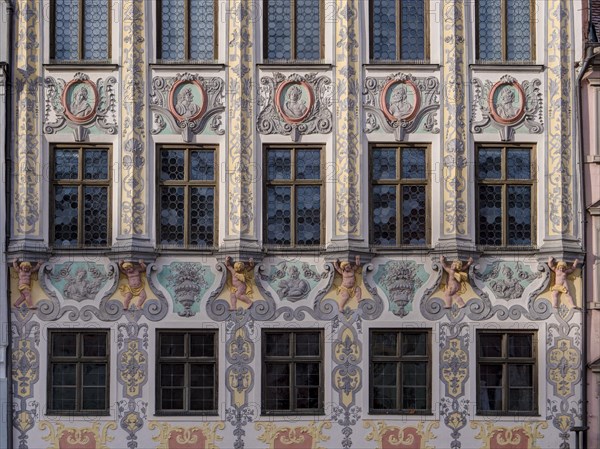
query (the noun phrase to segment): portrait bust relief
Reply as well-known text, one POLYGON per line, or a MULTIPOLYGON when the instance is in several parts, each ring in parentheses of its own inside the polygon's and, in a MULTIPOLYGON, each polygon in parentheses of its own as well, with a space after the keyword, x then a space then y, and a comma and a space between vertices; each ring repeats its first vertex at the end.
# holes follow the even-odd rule
POLYGON ((311 87, 305 82, 288 81, 280 85, 277 90, 275 98, 276 108, 281 116, 287 123, 294 124, 300 123, 307 118, 314 103, 314 97, 311 87))
POLYGON ((172 86, 169 96, 169 109, 178 121, 194 121, 199 119, 205 112, 207 105, 207 99, 205 91, 201 84, 196 81, 188 81, 180 80, 172 86))
POLYGON ((87 80, 73 80, 68 83, 63 92, 62 104, 65 110, 65 114, 70 121, 81 124, 87 122, 95 116, 98 103, 98 93, 94 84, 87 80))
POLYGON ((384 87, 381 92, 380 103, 381 110, 390 122, 409 121, 413 119, 419 111, 420 103, 420 99, 419 92, 415 85, 409 80, 390 80, 384 87))
POLYGON ((512 82, 500 82, 496 83, 490 92, 488 101, 491 115, 494 120, 501 124, 510 124, 519 120, 523 116, 525 105, 525 95, 522 88, 518 82, 514 81, 512 82))

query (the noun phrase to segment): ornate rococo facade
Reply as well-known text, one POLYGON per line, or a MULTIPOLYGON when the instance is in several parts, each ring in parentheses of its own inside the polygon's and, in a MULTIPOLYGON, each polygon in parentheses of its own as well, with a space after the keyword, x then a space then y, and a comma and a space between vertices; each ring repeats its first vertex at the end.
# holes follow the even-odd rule
POLYGON ((318 64, 269 64, 263 56, 260 2, 242 0, 219 1, 218 59, 214 64, 161 64, 156 56, 154 1, 112 0, 112 56, 110 64, 51 64, 46 0, 14 1, 13 87, 9 242, 8 246, 12 388, 12 447, 21 449, 180 448, 459 448, 564 449, 575 447, 572 427, 582 425, 582 305, 584 301, 581 270, 574 261, 582 258, 582 210, 574 109, 575 64, 583 55, 577 32, 582 23, 580 0, 536 1, 535 62, 529 65, 475 64, 475 3, 458 0, 431 1, 428 26, 429 60, 426 64, 370 64, 367 1, 325 0, 324 59, 318 64), (109 145, 112 159, 109 248, 56 248, 50 238, 48 165, 53 144, 91 144, 109 145), (290 145, 299 143, 322 146, 325 166, 323 245, 306 251, 263 245, 264 209, 263 149, 269 144, 290 145), (158 245, 157 148, 167 144, 215 146, 219 168, 215 248, 193 250, 158 245), (416 143, 428 147, 429 237, 425 247, 380 248, 370 244, 369 148, 372 143, 416 143), (534 246, 490 250, 477 245, 475 148, 479 144, 525 143, 534 149, 534 246), (262 416, 262 330, 274 328, 323 329, 323 414, 316 416, 262 416), (92 328, 110 330, 109 413, 103 417, 48 415, 49 331, 92 328), (218 329, 218 413, 214 416, 163 416, 157 412, 157 331, 177 329, 218 329), (431 414, 370 414, 370 330, 387 328, 430 330, 431 414), (477 413, 478 379, 477 334, 490 329, 533 332, 536 350, 534 416, 485 416, 477 413), (308 108, 292 108, 281 97, 295 86, 304 93, 308 108), (202 102, 183 108, 172 96, 186 89, 202 102), (410 106, 391 104, 388 93, 399 86, 408 95, 410 106), (513 111, 500 104, 503 90, 513 93, 513 111), (338 260, 354 272, 349 284, 338 260), (553 263, 548 258, 567 262, 567 274, 553 263), (77 106, 79 93, 88 105, 77 106))

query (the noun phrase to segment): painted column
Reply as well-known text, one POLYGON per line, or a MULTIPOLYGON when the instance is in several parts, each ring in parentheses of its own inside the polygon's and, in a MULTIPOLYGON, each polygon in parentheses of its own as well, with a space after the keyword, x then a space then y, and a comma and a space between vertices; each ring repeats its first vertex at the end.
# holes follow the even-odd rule
POLYGON ((147 60, 145 31, 146 24, 146 0, 122 0, 123 33, 121 46, 122 80, 122 124, 121 147, 120 218, 118 239, 123 243, 128 240, 131 246, 135 240, 148 239, 149 227, 146 204, 146 195, 147 171, 146 167, 147 149, 146 132, 147 128, 146 117, 146 106, 147 60))
POLYGON ((360 68, 358 36, 360 32, 358 14, 359 0, 337 0, 336 5, 335 53, 336 111, 337 122, 335 136, 335 164, 336 168, 335 203, 335 223, 333 237, 334 242, 361 238, 360 219, 360 115, 359 104, 360 84, 359 80, 360 68))
POLYGON ((468 235, 469 212, 467 208, 468 196, 467 143, 467 96, 466 87, 467 79, 465 31, 467 24, 465 20, 465 3, 461 0, 447 0, 441 4, 443 23, 443 88, 447 91, 441 95, 444 113, 443 134, 442 165, 442 181, 443 219, 440 240, 451 245, 458 245, 457 240, 465 240, 470 239, 468 235))
POLYGON ((250 0, 231 0, 226 3, 226 11, 228 23, 227 80, 228 78, 227 101, 229 111, 226 179, 228 192, 228 221, 226 231, 226 245, 237 246, 257 246, 256 216, 254 210, 256 182, 259 182, 254 163, 254 91, 254 48, 253 39, 255 22, 260 16, 261 3, 250 0))

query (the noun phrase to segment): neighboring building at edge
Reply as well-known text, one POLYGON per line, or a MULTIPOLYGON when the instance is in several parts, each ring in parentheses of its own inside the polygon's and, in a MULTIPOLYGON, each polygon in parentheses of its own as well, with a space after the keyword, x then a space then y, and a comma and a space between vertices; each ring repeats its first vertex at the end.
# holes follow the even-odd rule
POLYGON ((10 223, 8 243, 12 381, 12 448, 189 448, 572 448, 584 414, 584 293, 581 269, 583 229, 580 153, 576 150, 576 63, 583 59, 583 2, 570 0, 323 1, 59 0, 14 0, 12 60, 10 223))

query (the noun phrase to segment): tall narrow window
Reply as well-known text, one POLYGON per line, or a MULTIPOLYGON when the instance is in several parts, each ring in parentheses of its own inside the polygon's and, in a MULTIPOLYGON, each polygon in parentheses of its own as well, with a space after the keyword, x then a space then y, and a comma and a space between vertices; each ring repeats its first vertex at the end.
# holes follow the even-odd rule
POLYGON ((322 233, 321 229, 323 212, 322 203, 322 174, 321 149, 312 147, 278 147, 266 148, 267 181, 266 190, 266 231, 265 242, 271 245, 292 246, 309 246, 320 245, 322 241, 322 233))
POLYGON ((477 172, 478 178, 478 243, 487 246, 531 246, 534 242, 534 220, 533 207, 534 197, 533 192, 534 186, 532 158, 532 149, 523 147, 507 147, 486 146, 478 148, 477 172))
POLYGON ((100 61, 105 61, 110 58, 111 6, 111 0, 51 0, 52 30, 51 53, 53 59, 59 61, 77 61, 81 60, 100 61))
POLYGON ((49 335, 48 400, 48 414, 59 415, 79 414, 90 415, 106 415, 109 411, 109 346, 108 331, 93 330, 69 331, 50 330, 49 335))
POLYGON ((188 414, 203 415, 213 415, 217 413, 217 403, 218 399, 217 390, 218 381, 217 358, 217 332, 212 330, 201 331, 159 331, 158 336, 157 399, 157 413, 165 415, 188 414))
POLYGON ((263 330, 263 365, 262 414, 323 414, 323 334, 321 330, 263 330))
POLYGON ((371 236, 373 244, 381 246, 416 245, 426 245, 428 240, 428 211, 427 198, 428 194, 427 165, 427 148, 414 146, 384 145, 378 145, 371 148, 371 236))
POLYGON ((216 220, 216 172, 215 149, 192 147, 187 148, 173 147, 164 147, 160 149, 159 164, 160 182, 159 215, 159 228, 160 243, 164 245, 211 247, 215 244, 216 220))
POLYGON ((264 9, 265 45, 264 51, 266 59, 274 61, 281 60, 319 61, 323 56, 323 38, 322 34, 323 22, 323 0, 264 0, 262 4, 264 9))
POLYGON ((53 153, 52 188, 51 192, 53 200, 53 215, 51 236, 54 246, 107 246, 109 241, 110 186, 110 149, 105 147, 90 147, 56 146, 53 153))
POLYGON ((532 332, 518 332, 478 331, 477 336, 477 375, 478 379, 477 413, 487 415, 506 415, 533 414, 537 413, 537 397, 536 334, 532 332))
POLYGON ((428 0, 370 0, 371 53, 371 61, 424 60, 428 58, 427 39, 427 22, 426 13, 428 0))
POLYGON ((163 61, 212 61, 217 59, 218 36, 217 29, 217 16, 218 0, 158 0, 159 14, 159 59, 163 61))
POLYGON ((429 331, 417 330, 405 330, 382 329, 371 331, 370 338, 370 412, 377 414, 398 414, 429 413, 431 408, 431 369, 430 336, 429 331))
POLYGON ((534 9, 535 5, 534 0, 477 0, 476 6, 477 10, 477 32, 478 36, 477 59, 482 62, 530 62, 534 60, 534 9))

